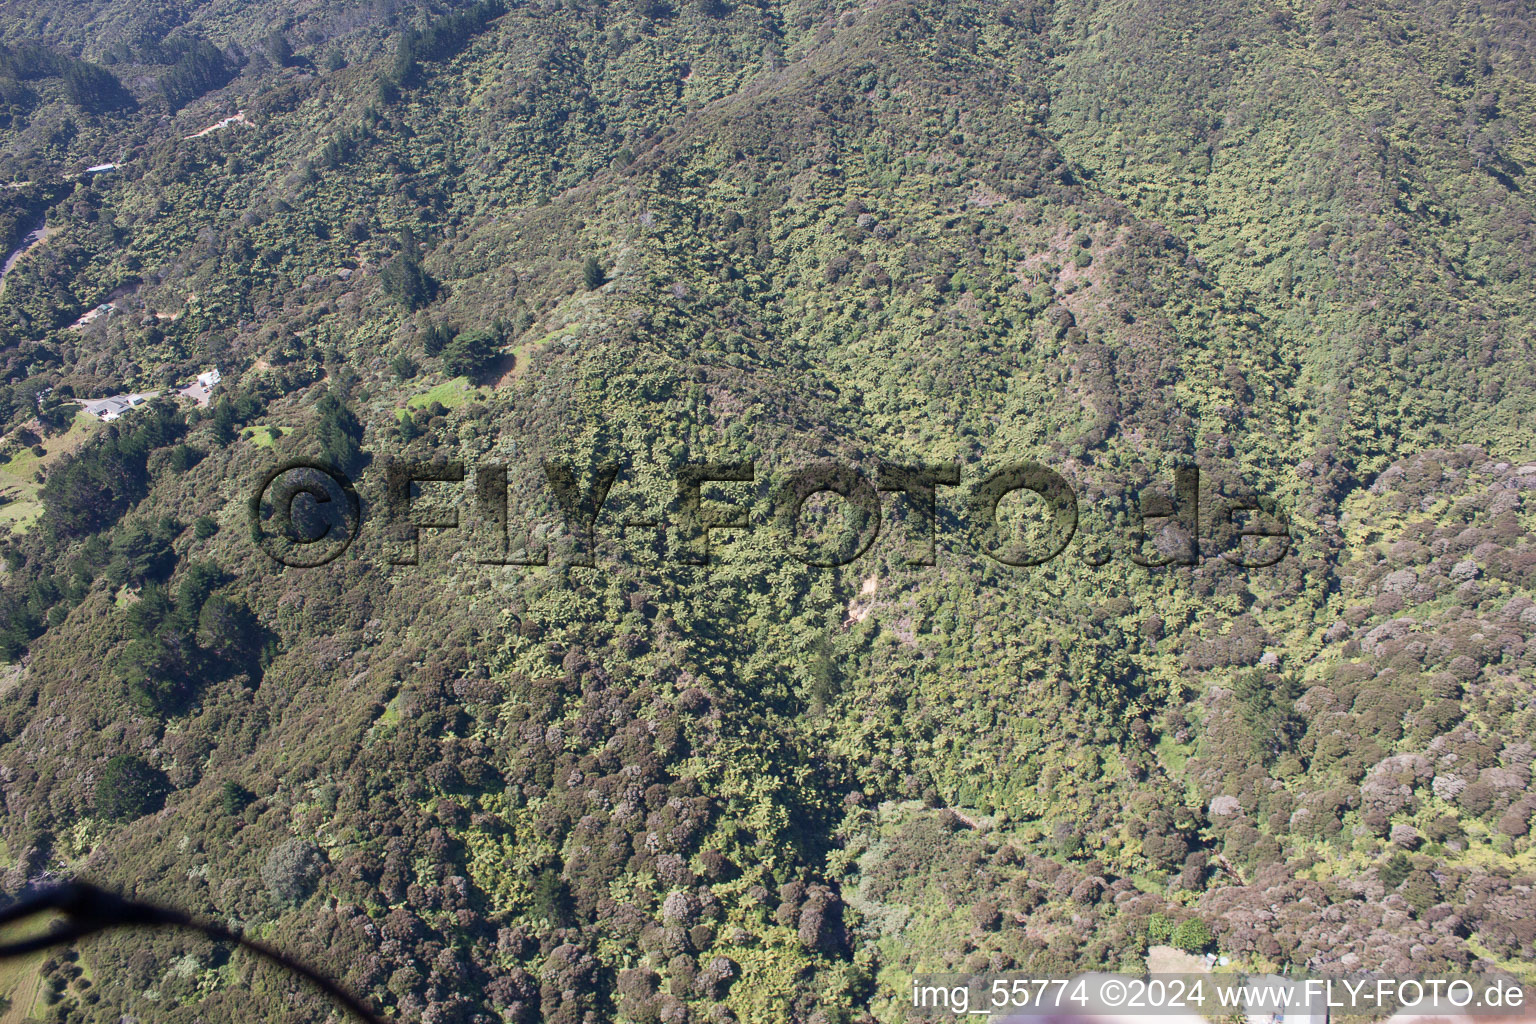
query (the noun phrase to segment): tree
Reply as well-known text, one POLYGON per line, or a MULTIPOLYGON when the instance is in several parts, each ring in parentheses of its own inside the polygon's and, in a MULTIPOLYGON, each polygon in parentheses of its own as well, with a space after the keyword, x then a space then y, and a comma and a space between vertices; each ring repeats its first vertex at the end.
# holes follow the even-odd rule
MULTIPOLYGON (((117 659, 116 666, 136 703, 148 715, 171 715, 183 710, 191 700, 201 680, 216 666, 209 655, 222 656, 221 650, 205 650, 198 642, 199 623, 213 590, 226 579, 222 571, 209 562, 190 564, 183 577, 173 603, 162 585, 149 584, 127 612, 129 642, 117 659)), ((238 610, 227 616, 237 624, 229 628, 256 630, 252 622, 238 614, 238 610)))
POLYGON ((1170 936, 1171 944, 1182 951, 1192 954, 1202 953, 1214 944, 1215 940, 1208 926, 1200 918, 1191 918, 1174 927, 1170 936))
POLYGON ((174 626, 185 633, 195 631, 201 614, 215 589, 229 579, 222 569, 210 562, 194 562, 187 568, 177 592, 174 615, 174 626))
POLYGON ((227 445, 233 441, 235 436, 236 417, 233 403, 226 395, 215 404, 211 418, 212 430, 217 441, 221 444, 227 445))
POLYGON ((1397 852, 1382 866, 1378 870, 1378 878, 1386 889, 1394 889, 1404 881, 1413 871, 1413 865, 1409 858, 1403 852, 1397 852))
POLYGON ((139 757, 121 753, 110 760, 97 784, 95 805, 99 814, 113 821, 129 821, 158 810, 170 790, 164 774, 139 757))
POLYGON ((221 789, 221 803, 225 814, 232 816, 241 812, 254 799, 254 795, 247 788, 232 780, 226 780, 221 789))
POLYGON ((323 457, 339 469, 349 471, 357 467, 362 457, 361 442, 364 430, 356 417, 335 391, 329 391, 316 403, 317 423, 317 437, 323 457))
POLYGON ((424 351, 429 356, 439 356, 457 334, 457 330, 452 325, 442 322, 437 322, 428 326, 423 333, 422 338, 424 351))
POLYGON ((160 78, 160 87, 169 107, 175 111, 197 97, 226 84, 234 77, 235 68, 223 52, 207 40, 197 39, 191 43, 169 71, 160 78))
POLYGON ((260 872, 263 881, 272 895, 285 904, 295 905, 307 898, 318 880, 323 863, 323 855, 314 843, 301 838, 292 838, 276 846, 269 854, 263 864, 260 872))
POLYGON ((1421 914, 1440 901, 1441 896, 1439 886, 1432 874, 1422 869, 1415 869, 1409 873, 1400 886, 1400 892, 1404 899, 1417 913, 1421 914))
POLYGON ((85 61, 70 61, 64 73, 64 80, 67 97, 73 105, 90 113, 103 113, 135 107, 132 97, 113 74, 105 69, 85 61))
POLYGON ((170 716, 184 708, 192 696, 192 681, 197 651, 192 638, 167 627, 129 642, 118 661, 118 668, 135 702, 144 713, 149 715, 170 716))
POLYGON ((207 454, 200 450, 182 442, 171 449, 168 461, 171 468, 177 472, 185 472, 195 466, 207 454))
POLYGON ((571 902, 567 884, 555 868, 545 868, 535 879, 532 893, 534 914, 556 927, 567 927, 572 922, 571 902))
POLYGON ((111 557, 104 574, 105 578, 116 585, 129 584, 137 585, 149 580, 163 580, 170 574, 176 563, 176 555, 172 544, 181 527, 172 519, 167 517, 153 523, 135 519, 127 523, 111 537, 110 546, 111 557))
POLYGON ((147 460, 149 452, 178 439, 186 426, 180 415, 170 404, 157 401, 146 411, 138 412, 130 427, 112 425, 104 436, 73 454, 49 472, 40 494, 47 512, 45 527, 54 536, 80 536, 114 524, 128 506, 148 490, 147 460))
POLYGON ((238 665, 249 660, 257 649, 263 631, 250 609, 243 601, 215 593, 207 599, 199 612, 197 634, 199 645, 214 656, 232 665, 238 665))
POLYGON ((500 340, 493 331, 482 329, 460 333, 443 349, 443 369, 447 375, 455 377, 460 376, 477 377, 488 369, 497 357, 500 340))
POLYGON ((408 310, 413 311, 431 302, 437 291, 437 283, 422 269, 420 249, 412 231, 407 227, 401 231, 401 252, 380 272, 385 292, 408 310))
POLYGON ((583 268, 583 279, 587 290, 594 290, 602 286, 607 280, 606 273, 596 257, 588 257, 583 268))
POLYGON ((285 67, 293 60, 294 54, 292 46, 284 33, 280 30, 274 29, 266 38, 264 43, 267 54, 273 63, 279 67, 285 67))
POLYGON ((471 36, 483 29, 488 22, 505 11, 500 0, 493 2, 480 2, 466 9, 442 16, 422 29, 409 29, 403 33, 399 41, 389 77, 396 85, 405 86, 413 82, 417 74, 419 61, 443 59, 458 51, 471 36))
POLYGON ((71 403, 63 401, 60 394, 56 393, 39 402, 37 416, 39 421, 50 433, 67 430, 73 421, 78 411, 78 407, 71 403))
POLYGON ((389 75, 389 81, 398 86, 409 85, 414 78, 417 66, 417 56, 416 52, 417 38, 415 32, 407 31, 399 39, 389 75))
POLYGON ((1296 673, 1272 675, 1258 669, 1238 675, 1234 681, 1234 691, 1245 723, 1256 747, 1266 757, 1273 757, 1289 749, 1305 730, 1305 722, 1295 711, 1294 704, 1304 690, 1304 684, 1296 673))

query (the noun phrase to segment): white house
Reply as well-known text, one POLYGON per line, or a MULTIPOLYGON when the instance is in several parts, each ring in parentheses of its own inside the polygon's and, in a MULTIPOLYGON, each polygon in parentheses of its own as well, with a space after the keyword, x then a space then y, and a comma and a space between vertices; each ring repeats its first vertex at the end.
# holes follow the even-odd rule
MULTIPOLYGON (((102 421, 112 421, 118 418, 134 404, 127 396, 117 396, 95 404, 92 410, 102 421)), ((142 402, 142 398, 138 400, 142 402)))
POLYGON ((221 381, 221 373, 218 368, 214 368, 199 374, 196 379, 197 383, 210 390, 221 381))

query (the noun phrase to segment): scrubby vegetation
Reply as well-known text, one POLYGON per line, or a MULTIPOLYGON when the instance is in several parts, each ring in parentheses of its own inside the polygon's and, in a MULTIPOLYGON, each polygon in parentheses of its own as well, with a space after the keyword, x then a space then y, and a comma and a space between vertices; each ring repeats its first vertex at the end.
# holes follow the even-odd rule
MULTIPOLYGON (((0 296, 0 823, 12 892, 47 873, 76 873, 242 927, 326 970, 403 1021, 898 1021, 912 971, 1142 969, 1150 945, 1230 955, 1238 966, 1426 972, 1507 969, 1533 981, 1536 490, 1531 25, 1511 6, 1261 7, 899 2, 188 5, 174 24, 160 8, 35 0, 0 17, 1 229, 15 249, 43 220, 47 236, 15 260, 0 296), (960 468, 929 517, 913 492, 883 492, 881 533, 858 560, 823 569, 774 532, 770 496, 791 470, 832 459, 883 481, 880 464, 960 468), (250 541, 247 501, 283 459, 321 460, 354 475, 367 515, 356 544, 321 568, 281 569, 250 541), (968 494, 992 472, 1026 458, 1060 472, 1078 494, 1078 530, 1060 558, 1014 569, 983 552, 1039 542, 1020 494, 999 502, 1000 533, 976 532, 968 494), (464 481, 420 484, 421 535, 418 565, 398 565, 384 479, 394 460, 466 464, 464 481), (1262 506, 1288 517, 1292 551, 1269 568, 1235 565, 1258 541, 1233 535, 1262 506), (78 400, 149 391, 159 395, 108 424, 76 415, 78 400), (720 470, 691 529, 676 471, 707 462, 720 470), (206 408, 175 391, 211 365, 223 376, 206 408)), ((44 1020, 321 1020, 330 1009, 311 991, 200 938, 114 934, 47 964, 44 1020)), ((861 544, 807 502, 818 551, 861 544)))

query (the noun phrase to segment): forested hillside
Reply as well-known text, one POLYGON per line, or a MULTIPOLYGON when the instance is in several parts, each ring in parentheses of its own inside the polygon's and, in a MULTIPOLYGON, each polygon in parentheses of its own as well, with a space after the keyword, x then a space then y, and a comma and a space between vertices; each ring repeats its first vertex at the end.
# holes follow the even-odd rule
MULTIPOLYGON (((913 971, 1143 971, 1149 946, 1168 944, 1258 970, 1507 971, 1536 984, 1536 646, 1536 178, 1536 32, 1518 3, 788 0, 115 4, 22 0, 0 11, 0 219, 8 260, 0 296, 0 859, 6 891, 72 875, 217 919, 315 965, 402 1022, 903 1022, 913 971), (286 462, 327 461, 357 482, 363 526, 345 554, 317 568, 281 566, 253 538, 249 498, 286 462), (881 486, 879 535, 870 541, 824 496, 806 503, 807 545, 775 528, 775 501, 794 473, 831 461, 881 486), (1077 495, 1076 533, 1054 560, 1013 566, 1050 546, 1037 498, 985 496, 984 480, 1028 459, 1060 475, 1077 495), (464 482, 420 484, 417 517, 455 507, 459 528, 421 531, 417 564, 402 564, 385 475, 403 461, 464 463, 464 482), (751 527, 693 530, 680 472, 747 463, 752 477, 702 485, 705 514, 751 527), (561 470, 581 495, 613 476, 589 536, 562 511, 561 470), (891 464, 935 471, 935 514, 891 486, 891 464), (206 405, 178 392, 211 367, 222 374, 206 405), (498 465, 505 468, 507 545, 493 529, 498 465), (147 395, 107 422, 81 402, 147 395), (1288 530, 1287 543, 1234 536, 1261 521, 1288 530)), ((195 935, 115 932, 0 978, 16 1021, 324 1021, 332 1007, 300 982, 195 935)))

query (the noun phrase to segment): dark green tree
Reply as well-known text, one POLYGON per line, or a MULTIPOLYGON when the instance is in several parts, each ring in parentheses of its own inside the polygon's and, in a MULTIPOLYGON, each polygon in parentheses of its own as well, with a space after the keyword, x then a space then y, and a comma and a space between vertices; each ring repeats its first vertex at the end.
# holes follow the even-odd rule
POLYGON ((198 39, 191 42, 173 66, 160 80, 161 91, 169 107, 175 111, 197 97, 225 85, 234 77, 235 68, 223 51, 206 40, 198 39))
POLYGON ((437 284, 421 267, 421 251, 412 231, 407 227, 401 231, 401 249, 398 255, 386 265, 381 273, 382 282, 386 293, 408 310, 415 310, 430 303, 437 293, 437 284))
POLYGON ((177 472, 185 472, 197 464, 206 454, 198 449, 184 443, 176 446, 170 452, 169 465, 177 472))
POLYGON ((81 536, 115 523, 132 502, 146 494, 148 483, 147 462, 149 453, 178 439, 186 427, 181 416, 170 404, 157 402, 139 412, 126 424, 113 424, 104 435, 54 467, 48 475, 40 494, 48 513, 43 527, 55 536, 81 536))
POLYGON ((1273 675, 1259 669, 1239 674, 1234 681, 1234 690, 1243 718, 1257 750, 1266 757, 1273 757, 1289 749, 1305 730, 1305 723, 1293 706, 1305 688, 1298 674, 1292 673, 1273 675))
POLYGON ((163 804, 170 788, 164 774, 139 757, 121 753, 110 760, 96 786, 95 805, 99 814, 113 821, 129 821, 158 810, 163 804))
POLYGON ((131 698, 143 713, 154 716, 171 716, 185 709, 192 696, 195 646, 190 636, 178 634, 172 629, 166 628, 129 643, 118 661, 118 669, 127 685, 131 698))
POLYGON ((135 105, 133 98, 110 71, 85 61, 70 61, 64 73, 64 82, 67 97, 73 105, 90 113, 103 113, 131 108, 135 105))
POLYGON ((215 404, 211 418, 212 430, 217 441, 221 444, 227 445, 235 439, 235 427, 237 422, 233 403, 226 395, 215 404))
POLYGON ((105 579, 116 585, 130 584, 138 585, 148 581, 163 580, 170 574, 176 563, 176 556, 172 543, 179 532, 179 524, 168 517, 153 523, 142 520, 134 520, 127 523, 110 538, 111 559, 104 573, 105 579))
POLYGON ((225 814, 231 816, 240 813, 254 799, 254 795, 247 788, 232 780, 226 780, 221 789, 221 804, 225 814))
POLYGON ((474 331, 461 332, 443 350, 443 367, 445 374, 454 377, 460 376, 477 377, 486 371, 498 356, 499 339, 494 331, 483 329, 474 331))
POLYGON ((264 47, 269 58, 274 64, 280 67, 285 67, 293 60, 294 54, 293 48, 286 35, 280 30, 273 29, 264 40, 264 47))
POLYGON ((362 458, 361 442, 364 429, 353 413, 335 391, 327 391, 316 404, 317 424, 316 432, 321 454, 329 462, 343 471, 351 471, 359 465, 362 458))
POLYGON ((199 646, 212 655, 233 666, 249 662, 258 649, 264 631, 244 601, 215 593, 201 607, 198 620, 197 635, 199 646))
POLYGON ((602 286, 607 280, 607 276, 601 264, 596 257, 588 257, 583 268, 583 280, 587 290, 594 290, 602 286))
POLYGON ((428 326, 422 335, 424 351, 429 356, 439 356, 457 334, 456 328, 444 322, 437 322, 428 326))
POLYGON ((572 919, 571 900, 568 885, 558 870, 551 867, 540 872, 534 882, 532 895, 535 915, 547 921, 556 928, 570 925, 572 919))

